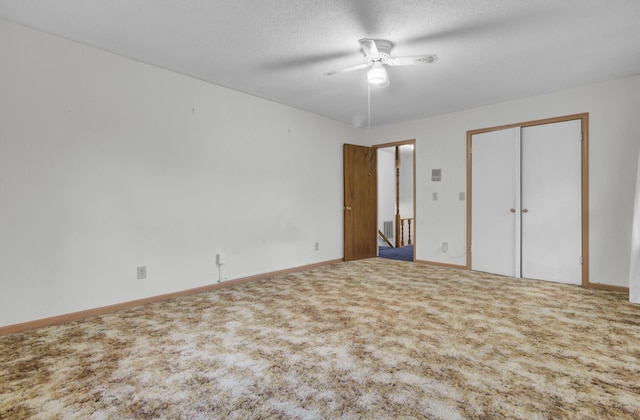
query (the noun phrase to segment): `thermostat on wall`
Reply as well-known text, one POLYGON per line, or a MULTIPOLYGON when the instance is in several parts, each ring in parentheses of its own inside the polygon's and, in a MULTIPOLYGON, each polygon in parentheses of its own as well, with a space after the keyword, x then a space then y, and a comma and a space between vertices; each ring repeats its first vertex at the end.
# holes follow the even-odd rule
POLYGON ((432 169, 432 180, 433 182, 437 182, 441 181, 441 169, 432 169))

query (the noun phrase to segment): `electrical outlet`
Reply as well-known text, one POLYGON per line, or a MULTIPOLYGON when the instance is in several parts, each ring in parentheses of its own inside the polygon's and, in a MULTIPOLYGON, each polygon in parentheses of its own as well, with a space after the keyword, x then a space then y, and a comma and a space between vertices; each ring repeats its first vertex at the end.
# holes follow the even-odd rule
POLYGON ((147 267, 145 266, 138 266, 137 269, 137 279, 146 279, 147 275, 147 267))
POLYGON ((445 254, 448 250, 448 242, 443 242, 442 245, 442 250, 445 254))
POLYGON ((318 251, 320 247, 320 246, 319 242, 315 242, 314 247, 315 251, 318 251))
POLYGON ((438 199, 438 192, 433 192, 432 195, 432 199, 433 201, 437 201, 438 199))

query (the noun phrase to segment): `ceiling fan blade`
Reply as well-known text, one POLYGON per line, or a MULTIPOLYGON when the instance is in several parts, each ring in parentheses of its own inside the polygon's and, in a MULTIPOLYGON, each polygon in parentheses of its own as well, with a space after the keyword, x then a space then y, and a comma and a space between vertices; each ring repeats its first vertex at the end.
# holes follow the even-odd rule
POLYGON ((366 63, 358 65, 357 65, 340 69, 327 72, 324 73, 325 76, 335 75, 336 74, 353 71, 363 69, 370 67, 370 63, 366 63))
POLYGON ((376 59, 380 57, 379 51, 375 42, 375 40, 371 39, 361 39, 357 42, 359 42, 363 51, 365 55, 369 59, 376 59))
POLYGON ((415 56, 403 57, 388 58, 383 62, 390 66, 402 66, 420 64, 430 64, 434 63, 438 60, 438 56, 434 54, 428 55, 415 56))

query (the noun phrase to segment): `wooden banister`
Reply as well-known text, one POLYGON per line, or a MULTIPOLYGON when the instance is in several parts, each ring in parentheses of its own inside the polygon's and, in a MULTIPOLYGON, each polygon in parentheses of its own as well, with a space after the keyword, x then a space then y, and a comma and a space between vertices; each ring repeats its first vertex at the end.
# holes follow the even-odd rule
POLYGON ((408 229, 408 241, 407 245, 412 245, 411 225, 413 221, 413 218, 399 218, 400 222, 400 246, 405 246, 404 238, 405 230, 405 222, 407 223, 408 229))
POLYGON ((394 248, 393 244, 390 241, 384 234, 382 231, 378 230, 378 234, 389 247, 394 248))

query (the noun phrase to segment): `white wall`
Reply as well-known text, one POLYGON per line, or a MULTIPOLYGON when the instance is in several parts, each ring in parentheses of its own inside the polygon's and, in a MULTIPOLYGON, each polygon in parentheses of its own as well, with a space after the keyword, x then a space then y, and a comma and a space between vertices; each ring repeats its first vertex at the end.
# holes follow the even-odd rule
POLYGON ((0 20, 0 281, 0 326, 23 322, 211 284, 219 280, 214 254, 224 252, 228 255, 223 275, 229 279, 342 258, 342 143, 367 144, 361 130, 334 121, 97 50, 0 20), (138 265, 147 265, 148 280, 135 280, 138 265), (314 242, 320 242, 320 251, 314 251, 314 242))
MULTIPOLYGON (((640 164, 639 165, 636 180, 636 187, 632 221, 630 252, 629 287, 630 289, 629 298, 630 302, 640 304, 640 164)), ((640 163, 640 155, 637 161, 640 163)))
MULTIPOLYGON (((381 148, 377 150, 377 177, 378 187, 377 191, 378 199, 378 229, 384 233, 384 221, 393 221, 395 225, 395 205, 396 201, 395 174, 395 148, 381 148)), ((389 238, 392 243, 395 243, 395 237, 389 238)), ((381 246, 383 244, 379 239, 381 246)))
MULTIPOLYGON (((401 162, 400 169, 400 213, 402 218, 412 218, 414 210, 413 205, 413 150, 408 144, 400 147, 401 154, 400 158, 401 162)), ((405 231, 405 239, 407 234, 405 231)))
POLYGON ((590 212, 590 282, 628 287, 632 216, 637 158, 640 145, 640 76, 630 78, 458 112, 431 118, 384 126, 373 131, 373 142, 380 143, 409 138, 416 138, 416 183, 417 229, 416 246, 417 260, 466 265, 466 201, 458 201, 458 193, 466 190, 466 131, 470 130, 586 112, 590 114, 589 202, 590 212), (442 182, 430 182, 430 173, 433 168, 442 168, 442 182), (449 242, 449 252, 445 255, 440 249, 442 241, 449 242), (439 201, 432 201, 432 192, 439 192, 439 201))

